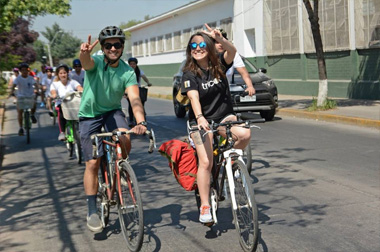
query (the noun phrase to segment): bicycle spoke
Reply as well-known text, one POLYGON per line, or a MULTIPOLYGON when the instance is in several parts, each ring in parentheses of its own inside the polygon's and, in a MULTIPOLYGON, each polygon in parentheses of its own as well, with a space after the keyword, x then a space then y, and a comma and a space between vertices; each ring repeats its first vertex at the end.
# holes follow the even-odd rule
POLYGON ((121 200, 119 199, 118 209, 119 215, 120 224, 124 237, 127 242, 127 247, 132 251, 138 251, 141 247, 143 239, 143 232, 144 228, 143 223, 143 211, 141 195, 139 190, 138 185, 137 179, 131 166, 127 163, 120 163, 120 182, 121 192, 119 192, 121 195, 121 200))

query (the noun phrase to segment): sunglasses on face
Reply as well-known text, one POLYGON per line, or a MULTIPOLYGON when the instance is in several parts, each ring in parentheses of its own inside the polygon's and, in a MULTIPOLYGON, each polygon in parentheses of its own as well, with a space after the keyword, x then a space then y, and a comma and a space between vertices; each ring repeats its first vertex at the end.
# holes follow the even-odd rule
POLYGON ((113 44, 109 43, 105 43, 104 46, 105 49, 110 50, 113 46, 115 49, 119 49, 122 48, 123 44, 119 42, 113 44))
POLYGON ((203 41, 198 44, 195 42, 190 43, 190 48, 193 50, 195 50, 199 44, 199 48, 202 49, 206 48, 206 43, 203 41))

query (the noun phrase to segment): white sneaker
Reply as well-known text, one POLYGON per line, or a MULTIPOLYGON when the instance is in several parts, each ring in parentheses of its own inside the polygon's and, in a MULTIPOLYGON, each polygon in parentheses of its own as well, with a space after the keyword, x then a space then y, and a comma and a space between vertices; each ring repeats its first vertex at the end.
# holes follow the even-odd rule
POLYGON ((200 212, 199 221, 202 223, 208 223, 213 222, 213 219, 211 213, 211 207, 207 205, 204 205, 200 207, 200 212))

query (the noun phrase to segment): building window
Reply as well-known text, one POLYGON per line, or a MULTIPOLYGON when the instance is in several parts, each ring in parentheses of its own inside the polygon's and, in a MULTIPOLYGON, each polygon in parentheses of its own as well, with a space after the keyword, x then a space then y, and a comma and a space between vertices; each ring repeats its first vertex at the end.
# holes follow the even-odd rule
POLYGON ((174 50, 178 50, 181 49, 181 32, 179 31, 175 32, 172 34, 174 35, 173 40, 174 50))
POLYGON ((138 54, 138 43, 137 42, 133 42, 132 50, 133 56, 139 55, 138 54))
POLYGON ((154 37, 152 38, 150 38, 150 54, 154 54, 157 53, 156 46, 156 38, 154 37))
POLYGON ((232 35, 232 18, 230 18, 232 17, 220 20, 220 28, 224 30, 225 31, 226 31, 228 39, 232 41, 233 40, 232 35))
POLYGON ((358 48, 380 48, 380 2, 377 0, 363 0, 361 1, 355 1, 355 18, 357 21, 355 22, 356 44, 358 48))
POLYGON ((142 41, 138 41, 137 44, 136 56, 143 56, 143 41, 141 40, 142 41))
POLYGON ((203 25, 199 25, 201 26, 195 26, 194 29, 194 33, 199 32, 203 30, 203 25))
POLYGON ((182 48, 187 48, 187 45, 191 36, 191 30, 190 28, 188 29, 184 29, 182 32, 182 48))
POLYGON ((207 23, 210 28, 216 28, 217 26, 217 22, 211 22, 207 23))
POLYGON ((157 39, 157 53, 163 52, 164 50, 164 43, 163 36, 158 36, 157 39))
POLYGON ((297 0, 267 0, 266 3, 267 3, 265 11, 264 16, 265 16, 264 20, 268 20, 270 22, 265 25, 267 42, 268 44, 266 49, 268 54, 298 53, 299 51, 298 9, 297 0), (269 17, 270 21, 265 17, 269 17))
POLYGON ((172 35, 173 34, 169 33, 165 35, 165 51, 171 51, 173 50, 172 41, 172 35))

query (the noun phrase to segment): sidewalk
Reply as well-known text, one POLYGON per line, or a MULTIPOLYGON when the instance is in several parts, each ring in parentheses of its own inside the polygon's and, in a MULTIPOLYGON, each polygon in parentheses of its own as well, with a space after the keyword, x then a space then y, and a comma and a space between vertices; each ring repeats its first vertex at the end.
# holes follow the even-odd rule
MULTIPOLYGON (((380 129, 380 100, 359 100, 340 98, 329 98, 337 101, 337 108, 332 110, 311 112, 306 111, 306 108, 311 105, 313 97, 289 95, 283 95, 279 94, 279 105, 277 115, 282 115, 326 121, 350 124, 361 126, 377 128, 380 129)), ((153 87, 149 87, 148 96, 153 97, 172 100, 172 87, 151 86, 153 87)))

